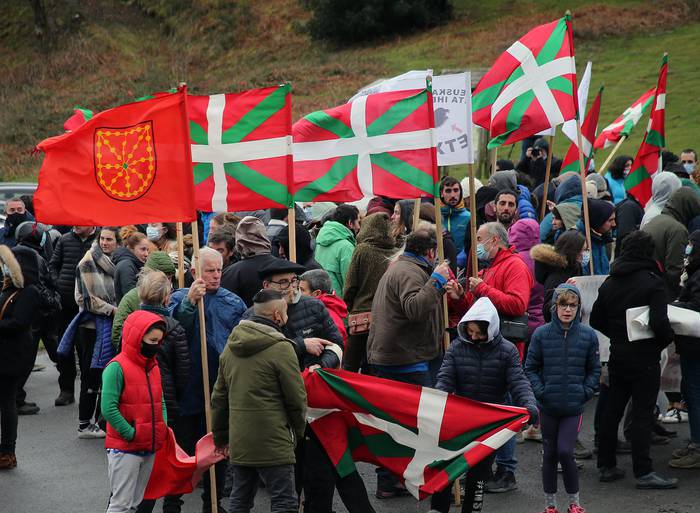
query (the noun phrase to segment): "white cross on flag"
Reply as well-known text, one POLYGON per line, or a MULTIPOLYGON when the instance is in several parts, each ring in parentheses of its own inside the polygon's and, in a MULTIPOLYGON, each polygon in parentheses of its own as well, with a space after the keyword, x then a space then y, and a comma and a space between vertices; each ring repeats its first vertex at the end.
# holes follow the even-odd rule
POLYGON ((575 118, 577 114, 575 62, 570 18, 566 16, 557 21, 536 27, 516 42, 498 58, 490 70, 482 78, 473 94, 473 122, 490 131, 489 149, 516 142, 575 118))

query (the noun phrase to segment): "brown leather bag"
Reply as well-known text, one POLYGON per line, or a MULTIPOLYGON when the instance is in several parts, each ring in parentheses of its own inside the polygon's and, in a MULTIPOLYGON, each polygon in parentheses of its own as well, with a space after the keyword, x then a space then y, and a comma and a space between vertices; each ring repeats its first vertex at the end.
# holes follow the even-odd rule
POLYGON ((4 316, 5 312, 7 308, 14 299, 15 297, 19 292, 19 290, 17 290, 10 295, 0 310, 0 320, 2 320, 4 316))
POLYGON ((363 312, 349 315, 348 320, 348 334, 353 335, 368 333, 370 328, 371 322, 371 312, 363 312))

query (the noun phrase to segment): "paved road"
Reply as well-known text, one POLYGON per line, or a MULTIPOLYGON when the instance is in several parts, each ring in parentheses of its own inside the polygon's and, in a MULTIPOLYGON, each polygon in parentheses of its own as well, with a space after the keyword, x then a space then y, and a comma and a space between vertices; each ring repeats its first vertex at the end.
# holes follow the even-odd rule
MULTIPOLYGON (((57 392, 57 374, 44 354, 39 361, 48 365, 46 370, 32 374, 28 387, 29 398, 39 404, 41 411, 37 416, 20 417, 18 449, 18 469, 0 473, 0 513, 97 513, 105 511, 108 494, 106 462, 101 440, 79 440, 76 431, 77 406, 57 408, 52 404, 57 392)), ((594 459, 586 461, 581 472, 581 494, 583 504, 589 513, 607 512, 662 513, 700 513, 700 471, 675 471, 666 467, 672 449, 688 436, 687 423, 678 426, 679 440, 669 446, 653 447, 653 455, 659 471, 680 478, 680 489, 670 491, 650 492, 635 490, 631 478, 610 485, 597 482, 594 459)), ((486 496, 484 511, 496 513, 533 513, 542 511, 542 496, 539 470, 540 444, 533 442, 518 446, 520 467, 517 475, 519 490, 505 494, 486 496)), ((400 512, 425 512, 430 508, 427 501, 420 503, 409 497, 386 501, 373 500, 377 513, 400 512)), ((202 507, 196 492, 186 498, 184 513, 198 513, 202 507)), ((374 491, 375 479, 372 467, 362 464, 361 470, 370 493, 374 491)), ((589 446, 592 439, 591 428, 592 404, 585 417, 583 439, 589 446)), ((269 511, 269 502, 261 491, 254 512, 259 513, 269 511)), ((621 456, 619 464, 631 475, 631 459, 627 456, 621 456)), ((339 502, 335 509, 339 512, 346 511, 339 502)), ((560 500, 565 501, 564 489, 560 489, 560 500)))

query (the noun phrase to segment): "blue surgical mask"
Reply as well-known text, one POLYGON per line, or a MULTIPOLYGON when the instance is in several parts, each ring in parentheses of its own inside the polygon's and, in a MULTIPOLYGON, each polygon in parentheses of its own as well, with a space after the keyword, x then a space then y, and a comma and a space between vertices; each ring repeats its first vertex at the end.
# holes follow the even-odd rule
POLYGON ((685 256, 690 256, 692 252, 693 248, 694 247, 690 244, 688 244, 685 248, 685 256))
POLYGON ((476 250, 477 258, 480 261, 489 261, 490 259, 490 255, 488 251, 486 249, 484 244, 478 242, 476 250))
POLYGON ((587 250, 582 253, 582 259, 581 264, 583 268, 585 268, 589 266, 590 262, 590 251, 587 250))
POLYGON ((156 241, 159 240, 160 236, 160 231, 158 228, 149 226, 146 229, 146 233, 148 240, 152 241, 156 241))
POLYGON ((2 270, 3 276, 7 276, 8 277, 10 276, 10 272, 9 267, 5 264, 2 265, 2 270))
POLYGON ((695 164, 688 163, 684 163, 683 166, 685 170, 688 174, 692 174, 694 172, 695 168, 695 164))

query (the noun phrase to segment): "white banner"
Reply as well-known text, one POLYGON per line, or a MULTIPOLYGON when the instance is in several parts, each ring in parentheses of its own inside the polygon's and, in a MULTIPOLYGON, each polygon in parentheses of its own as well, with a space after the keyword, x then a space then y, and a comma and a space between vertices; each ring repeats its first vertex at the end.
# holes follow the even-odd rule
MULTIPOLYGON (((432 80, 433 101, 435 116, 435 134, 437 150, 437 162, 439 166, 473 163, 473 151, 471 105, 471 78, 469 72, 455 74, 435 76, 432 80)), ((424 88, 426 84, 426 79, 432 75, 432 70, 414 70, 392 78, 378 82, 361 90, 348 101, 352 101, 359 97, 382 92, 424 88)))

